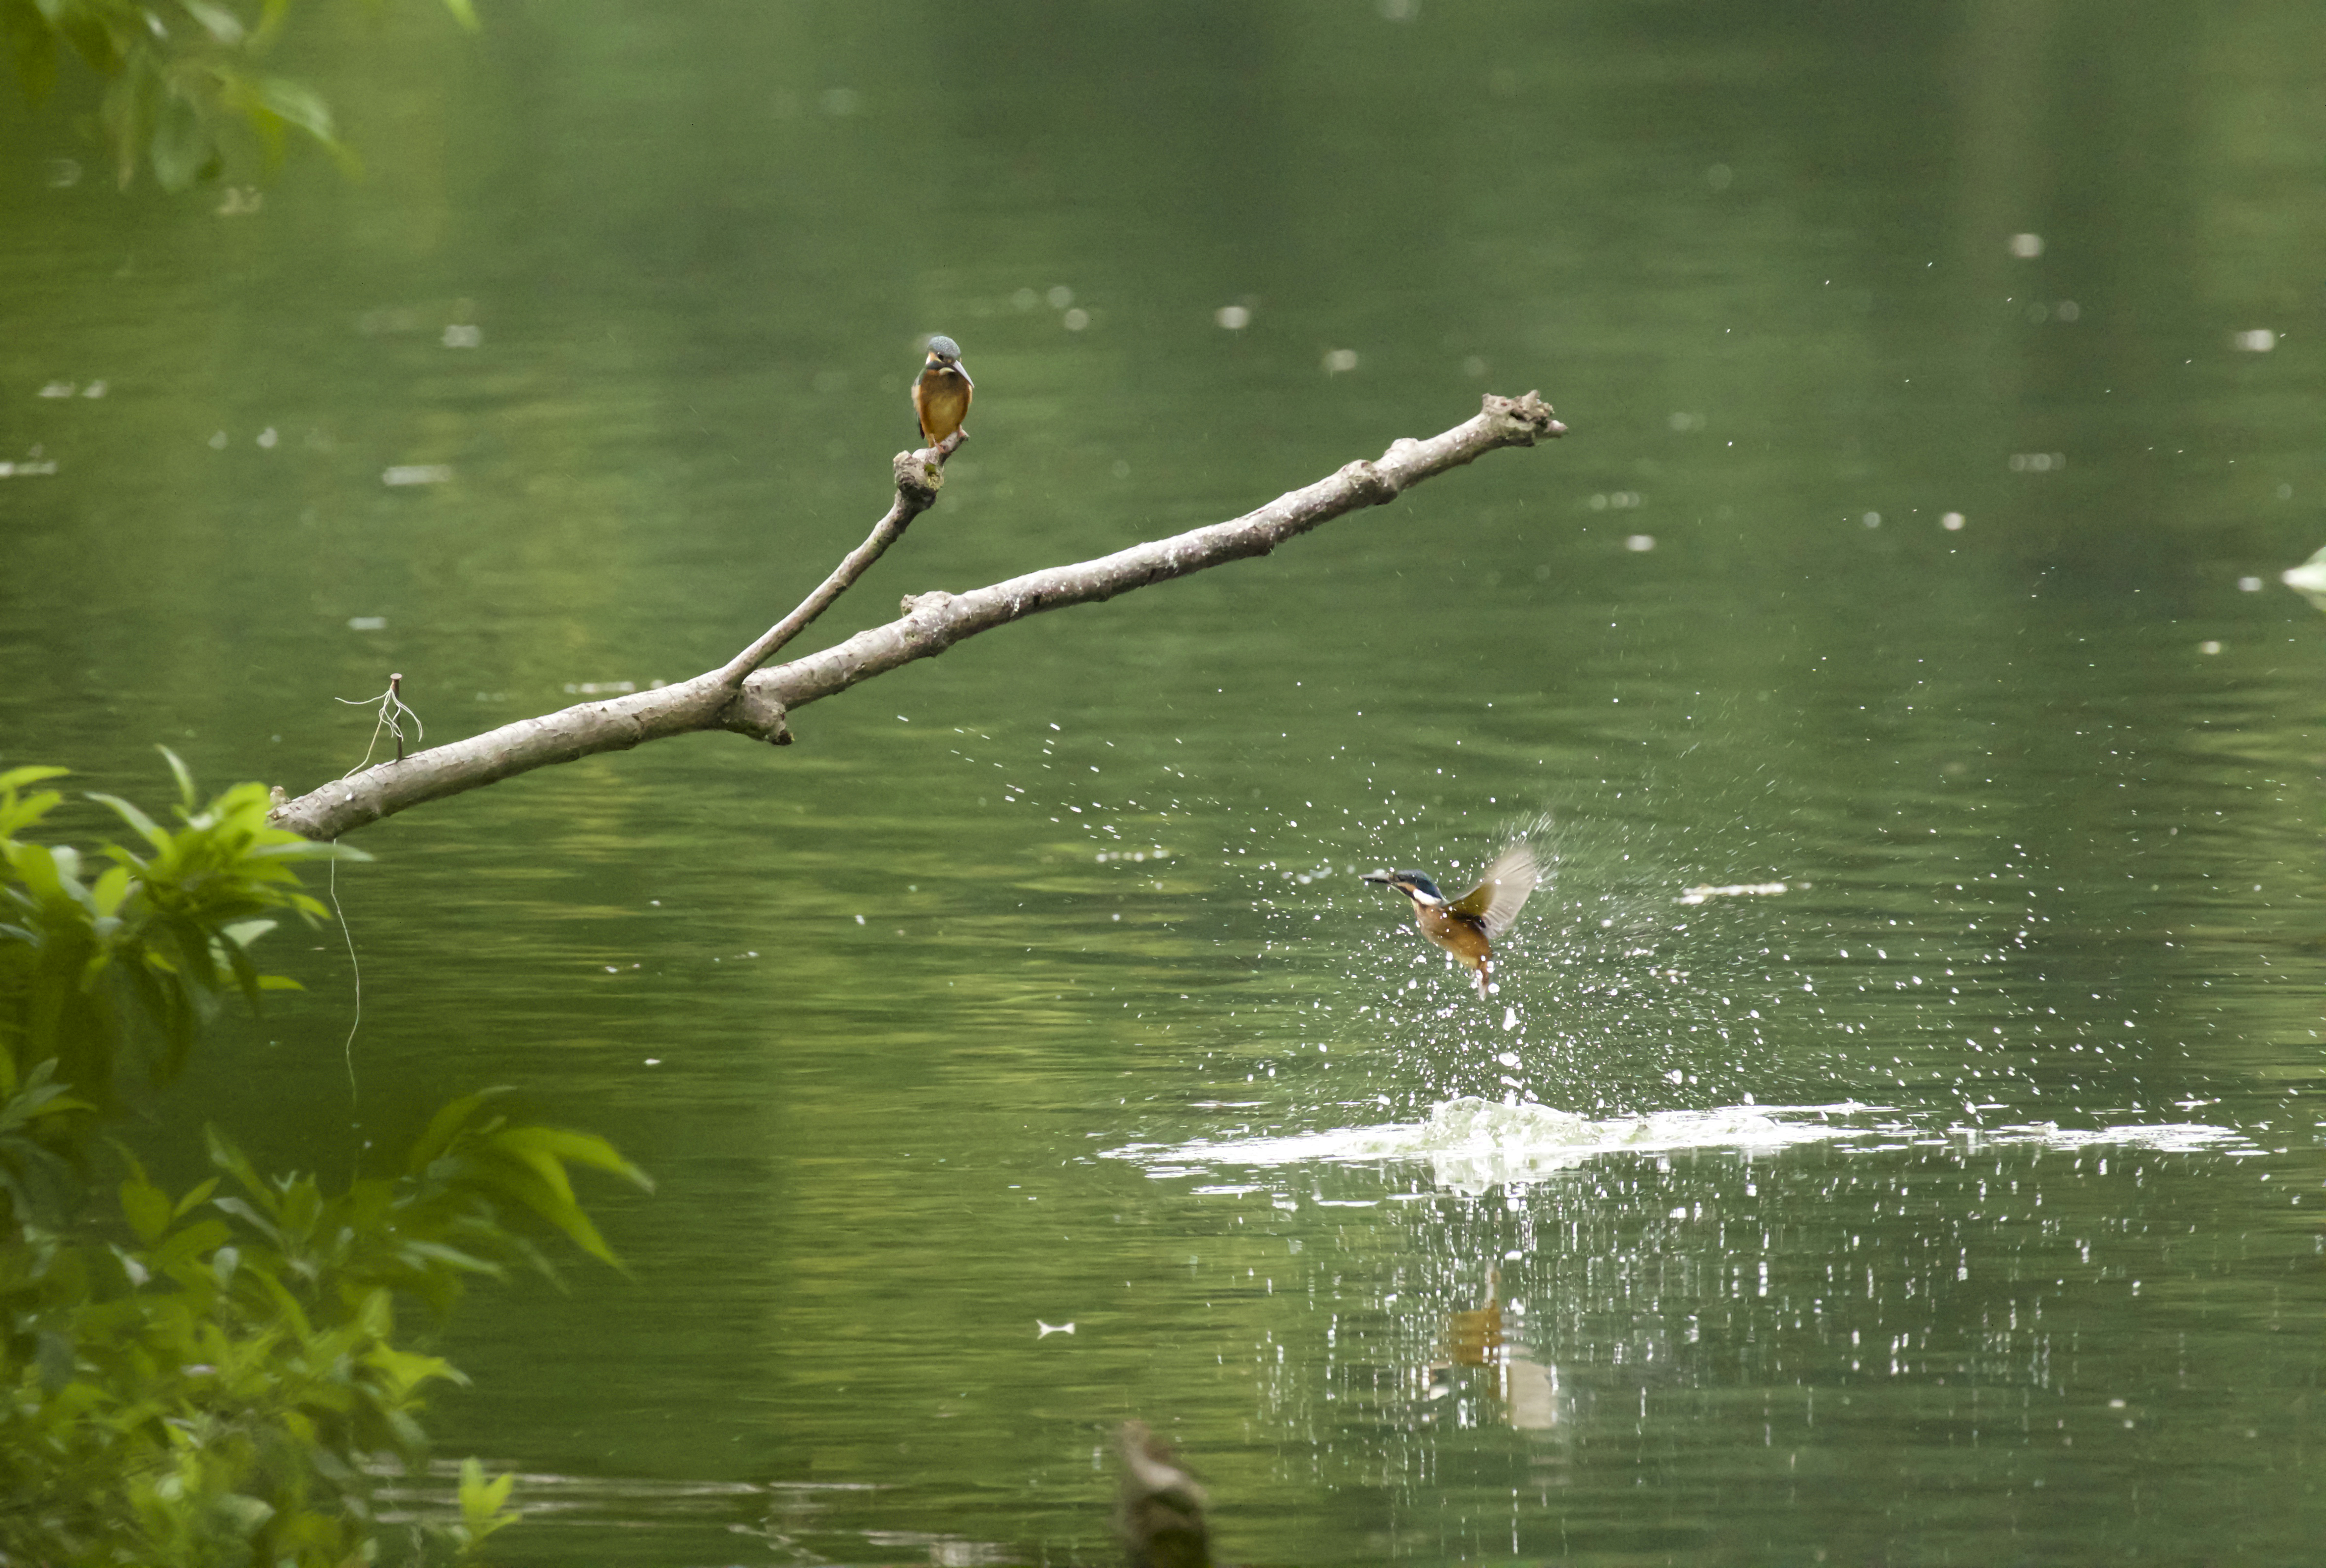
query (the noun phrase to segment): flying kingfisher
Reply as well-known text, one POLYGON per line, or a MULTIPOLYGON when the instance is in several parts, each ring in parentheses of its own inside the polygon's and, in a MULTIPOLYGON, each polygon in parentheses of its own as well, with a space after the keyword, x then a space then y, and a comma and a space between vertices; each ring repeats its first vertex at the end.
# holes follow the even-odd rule
POLYGON ((1506 846, 1487 868, 1481 882, 1461 898, 1448 901, 1428 875, 1416 870, 1367 873, 1361 880, 1395 888, 1411 900, 1420 932, 1471 969, 1478 994, 1484 998, 1493 986, 1493 944, 1516 919, 1527 899, 1541 879, 1539 863, 1531 845, 1521 839, 1506 846))
POLYGON ((973 395, 973 384, 961 362, 961 351, 955 341, 938 334, 929 340, 924 369, 913 385, 912 400, 926 445, 934 449, 961 428, 973 395))

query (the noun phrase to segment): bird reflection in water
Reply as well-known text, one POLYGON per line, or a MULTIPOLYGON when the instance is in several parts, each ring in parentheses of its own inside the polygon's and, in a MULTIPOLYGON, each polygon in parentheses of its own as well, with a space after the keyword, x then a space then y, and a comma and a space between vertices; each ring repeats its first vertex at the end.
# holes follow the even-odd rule
POLYGON ((1536 1361, 1521 1353, 1506 1339, 1505 1304, 1501 1297, 1499 1268, 1489 1265, 1486 1275, 1486 1299, 1481 1306, 1448 1312, 1443 1335, 1431 1361, 1420 1371, 1431 1401, 1456 1394, 1457 1367, 1479 1367, 1493 1375, 1489 1395, 1499 1402, 1510 1426, 1520 1431, 1549 1431, 1558 1426, 1560 1404, 1557 1368, 1536 1361))
POLYGON ((1214 1568, 1205 1509, 1207 1499, 1204 1489, 1178 1463, 1170 1448, 1143 1423, 1133 1419, 1119 1429, 1118 1446, 1124 1468, 1116 1522, 1128 1568, 1214 1568))

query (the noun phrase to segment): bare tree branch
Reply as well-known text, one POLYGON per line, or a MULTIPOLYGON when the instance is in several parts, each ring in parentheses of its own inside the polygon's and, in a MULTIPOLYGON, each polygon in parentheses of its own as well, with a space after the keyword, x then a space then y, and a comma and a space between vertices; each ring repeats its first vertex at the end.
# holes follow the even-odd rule
POLYGON ((1487 396, 1481 414, 1428 440, 1399 439, 1380 460, 1357 462, 1241 518, 1133 546, 1097 559, 1039 571, 963 594, 936 592, 905 598, 903 618, 859 633, 833 647, 763 671, 757 667, 840 595, 935 497, 943 479, 938 464, 950 450, 898 454, 896 502, 866 541, 797 609, 724 666, 681 683, 531 718, 336 780, 275 808, 270 820, 311 838, 328 840, 404 809, 542 767, 677 734, 722 728, 776 744, 790 743, 787 713, 901 665, 941 653, 963 639, 1044 611, 1097 601, 1233 560, 1268 554, 1285 541, 1352 510, 1389 502, 1410 486, 1503 446, 1528 446, 1567 431, 1538 393, 1517 398, 1487 396))
POLYGON ((889 513, 877 524, 864 544, 850 554, 814 593, 762 637, 734 658, 718 672, 722 682, 736 686, 824 611, 893 543, 919 513, 933 504, 942 481, 937 470, 968 436, 966 429, 956 429, 935 447, 898 455, 893 462, 898 496, 889 513))

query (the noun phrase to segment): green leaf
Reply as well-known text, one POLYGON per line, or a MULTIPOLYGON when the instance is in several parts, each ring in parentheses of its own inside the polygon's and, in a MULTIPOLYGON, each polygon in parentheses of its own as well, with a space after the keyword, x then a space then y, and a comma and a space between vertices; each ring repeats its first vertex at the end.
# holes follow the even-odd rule
POLYGON ((52 790, 36 791, 29 796, 19 798, 14 789, 0 787, 0 844, 4 844, 16 833, 36 822, 61 802, 61 794, 52 790))
POLYGON ((166 1231, 173 1216, 173 1206, 166 1192, 140 1175, 124 1180, 118 1189, 123 1213, 139 1239, 149 1247, 158 1242, 166 1231))
POLYGON ((515 1480, 515 1473, 505 1473, 488 1481, 478 1459, 470 1455, 462 1462, 460 1497, 463 1514, 470 1522, 497 1512, 506 1505, 515 1480))
POLYGON ((130 870, 126 865, 116 865, 101 874, 92 888, 92 897, 96 912, 100 919, 111 919, 117 913, 131 890, 130 870))
POLYGON ((255 85, 257 100, 269 111, 325 145, 336 145, 336 133, 330 111, 321 97, 304 86, 284 78, 269 77, 258 79, 255 85))
POLYGON ((59 1063, 52 1057, 39 1063, 25 1076, 21 1090, 8 1080, 14 1078, 14 1057, 0 1051, 0 1087, 8 1090, 8 1098, 0 1104, 0 1133, 7 1133, 50 1116, 71 1111, 90 1111, 96 1107, 71 1094, 70 1086, 51 1082, 59 1063))
POLYGON ((210 1197, 219 1184, 219 1178, 210 1177, 200 1183, 179 1199, 173 1209, 172 1218, 181 1218, 210 1197))
POLYGON ((0 793, 0 851, 5 851, 14 840, 15 833, 38 821, 60 802, 62 797, 55 791, 40 791, 21 799, 0 793))
POLYGON ((122 798, 107 793, 88 792, 87 798, 111 809, 152 846, 165 854, 172 845, 172 835, 160 826, 140 808, 122 798))
POLYGON ((400 1399, 429 1381, 448 1381, 465 1384, 470 1380, 448 1361, 437 1357, 400 1350, 383 1342, 366 1351, 362 1360, 391 1380, 394 1396, 400 1399))
POLYGON ((244 947, 232 942, 219 944, 231 973, 252 1011, 256 1013, 261 1005, 262 979, 244 947))
POLYGON ((472 1455, 462 1461, 459 1491, 461 1522, 456 1532, 462 1543, 461 1561, 467 1562, 488 1537, 522 1517, 520 1511, 507 1507, 516 1476, 511 1472, 488 1479, 480 1462, 472 1455))
POLYGON ((181 192, 194 184, 214 155, 213 138, 196 108, 180 91, 172 90, 161 100, 149 148, 149 156, 155 180, 166 192, 181 192))
POLYGON ((194 779, 187 766, 173 750, 166 745, 157 745, 157 749, 166 761, 178 786, 182 807, 190 814, 194 809, 198 796, 194 779))
POLYGON ((219 43, 231 47, 243 42, 247 33, 240 20, 231 12, 209 0, 179 0, 179 4, 219 43))
POLYGON ((319 1187, 313 1178, 303 1178, 280 1184, 283 1194, 279 1209, 280 1222, 286 1236, 302 1241, 312 1234, 324 1209, 324 1202, 319 1187))
MULTIPOLYGON (((540 1126, 512 1128, 498 1135, 493 1142, 533 1163, 544 1160, 577 1163, 612 1173, 651 1193, 654 1182, 644 1171, 623 1158, 609 1141, 594 1134, 540 1126)), ((562 1186, 564 1181, 562 1171, 554 1180, 562 1186)))
POLYGON ((497 1278, 506 1277, 506 1271, 498 1265, 442 1243, 428 1241, 406 1241, 397 1247, 395 1255, 415 1267, 433 1271, 438 1269, 482 1274, 497 1278))
POLYGON ((226 1518, 236 1535, 247 1540, 274 1517, 275 1509, 261 1499, 238 1493, 228 1493, 214 1499, 214 1506, 226 1518))
POLYGON ((220 934, 237 947, 247 948, 256 940, 275 929, 278 922, 271 919, 257 919, 236 923, 224 927, 220 934))
POLYGON ((172 1232, 154 1250, 151 1260, 154 1272, 167 1274, 206 1255, 230 1239, 233 1233, 223 1220, 206 1218, 172 1232))
POLYGON ((237 1145, 213 1125, 208 1125, 204 1131, 212 1164, 233 1177, 272 1217, 276 1209, 275 1197, 270 1185, 263 1180, 237 1145))
POLYGON ((45 903, 65 897, 56 859, 48 845, 21 845, 14 847, 7 856, 11 870, 35 901, 45 903))
POLYGON ((243 1199, 229 1195, 212 1199, 212 1206, 220 1211, 242 1220, 272 1242, 280 1243, 284 1238, 282 1230, 275 1222, 274 1216, 243 1199))
POLYGON ((37 765, 27 765, 0 772, 0 791, 20 790, 25 786, 55 778, 69 776, 70 770, 61 767, 37 765))
POLYGON ((115 154, 117 183, 125 190, 131 182, 151 136, 163 81, 150 45, 139 42, 122 57, 122 63, 101 100, 99 119, 115 154))
POLYGON ((33 0, 47 22, 100 76, 114 76, 123 70, 125 40, 84 0, 33 0))
POLYGON ((471 1115, 488 1101, 514 1091, 509 1086, 499 1086, 480 1090, 451 1102, 438 1111, 414 1146, 407 1162, 407 1171, 417 1177, 451 1145, 471 1115))
POLYGON ((81 858, 79 850, 71 845, 50 845, 48 851, 51 867, 55 874, 55 891, 57 896, 70 899, 93 914, 93 901, 87 887, 80 880, 81 858))
POLYGON ((280 31, 290 14, 292 0, 265 0, 258 26, 254 35, 252 47, 254 52, 264 50, 280 31))
POLYGON ((562 1170, 551 1163, 554 1180, 545 1176, 541 1166, 529 1162, 522 1171, 511 1171, 496 1184, 500 1190, 534 1211, 537 1216, 565 1234, 571 1241, 588 1254, 617 1268, 622 1266, 589 1217, 572 1197, 562 1170))

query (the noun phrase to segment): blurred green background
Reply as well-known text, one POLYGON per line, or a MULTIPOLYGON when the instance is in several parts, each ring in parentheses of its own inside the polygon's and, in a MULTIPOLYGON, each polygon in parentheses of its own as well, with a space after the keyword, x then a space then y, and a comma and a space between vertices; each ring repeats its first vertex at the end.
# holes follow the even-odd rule
POLYGON ((1141 1415, 1204 1472, 1237 1562, 2300 1562, 2323 1527, 2319 621, 2275 575, 2321 545, 2326 13, 2308 5, 1258 3, 491 4, 470 36, 431 6, 310 8, 276 62, 331 101, 362 177, 308 154, 262 186, 116 191, 73 71, 42 109, 0 99, 0 754, 155 802, 165 742, 203 777, 310 788, 358 764, 390 670, 438 741, 720 662, 782 614, 880 514, 925 334, 959 340, 979 397, 940 504, 801 648, 888 618, 900 593, 963 588, 1221 518, 1475 411, 1480 392, 1543 391, 1574 434, 1488 459, 1254 563, 1000 630, 800 714, 787 751, 706 735, 542 772, 369 828, 337 882, 362 979, 335 930, 274 939, 308 991, 223 1037, 191 1093, 268 1158, 331 1169, 457 1091, 510 1082, 538 1113, 611 1135, 662 1187, 604 1199, 608 1235, 635 1270, 478 1302, 445 1342, 478 1386, 441 1402, 442 1447, 523 1470, 513 1561, 1106 1563, 1109 1429, 1141 1415), (1453 881, 1543 817, 1558 872, 1519 926, 1503 997, 1482 1007, 1354 872, 1393 863, 1453 881), (1419 1127, 1463 1095, 1565 1108, 1581 1130, 1513 1116, 1483 1176, 1419 1127), (1828 1105, 1838 1140, 1762 1149, 1760 1106, 1828 1105), (1775 881, 1785 894, 1679 902, 1686 888, 1775 881), (1490 1346, 1472 1330, 1493 1267, 1505 1316, 1490 1346), (1257 1135, 1320 1136, 1282 1162, 1257 1135), (1359 1132, 1369 1155, 1300 1158, 1359 1132))

